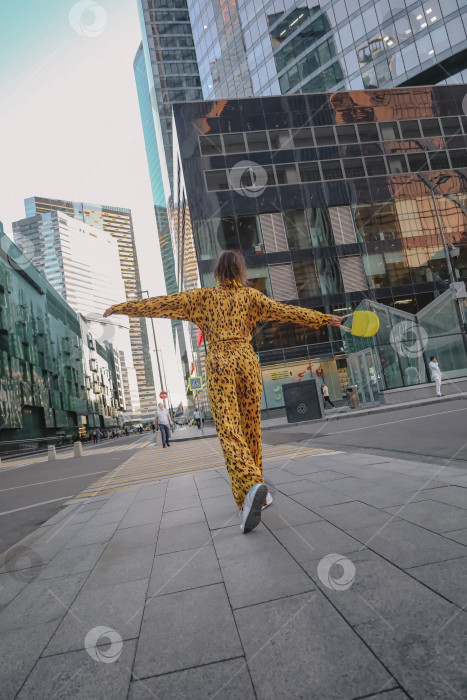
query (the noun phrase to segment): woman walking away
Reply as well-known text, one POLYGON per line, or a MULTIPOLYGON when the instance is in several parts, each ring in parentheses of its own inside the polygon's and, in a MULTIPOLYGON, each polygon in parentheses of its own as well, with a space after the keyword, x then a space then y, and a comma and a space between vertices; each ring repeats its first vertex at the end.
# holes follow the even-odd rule
POLYGON ((220 440, 236 503, 242 511, 243 521, 240 527, 244 534, 259 525, 263 504, 272 500, 264 483, 262 468, 260 405, 262 389, 261 370, 250 341, 257 323, 269 321, 289 321, 315 328, 325 325, 341 326, 341 318, 304 308, 279 303, 247 285, 245 262, 239 253, 228 250, 219 256, 214 274, 218 287, 194 289, 189 291, 114 305, 107 310, 104 315, 119 314, 189 320, 200 328, 209 345, 206 363, 207 367, 209 399, 217 432, 220 440))

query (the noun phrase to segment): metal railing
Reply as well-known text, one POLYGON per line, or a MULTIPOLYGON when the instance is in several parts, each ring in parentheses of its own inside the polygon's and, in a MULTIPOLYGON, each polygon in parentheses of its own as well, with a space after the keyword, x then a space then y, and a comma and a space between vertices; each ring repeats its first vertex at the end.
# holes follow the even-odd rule
POLYGON ((10 440, 0 441, 0 457, 18 457, 33 453, 38 453, 47 451, 49 445, 55 445, 56 448, 72 446, 74 441, 73 436, 52 436, 50 437, 43 437, 31 438, 20 440, 10 440))

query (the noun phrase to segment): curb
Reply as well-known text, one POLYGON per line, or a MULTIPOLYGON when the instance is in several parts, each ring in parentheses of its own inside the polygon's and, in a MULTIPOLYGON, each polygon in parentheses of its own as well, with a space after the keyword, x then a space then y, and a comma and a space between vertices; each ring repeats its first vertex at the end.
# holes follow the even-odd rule
MULTIPOLYGON (((262 426, 262 432, 270 430, 280 430, 291 427, 299 427, 340 420, 350 417, 354 417, 368 415, 372 415, 399 410, 405 408, 412 408, 421 406, 438 404, 463 399, 467 399, 467 393, 461 393, 461 394, 445 396, 440 398, 424 399, 420 399, 406 404, 382 405, 377 407, 365 409, 351 410, 338 414, 329 416, 325 418, 291 423, 286 422, 286 417, 284 416, 285 421, 284 425, 262 426)), ((174 442, 183 442, 193 440, 200 440, 212 437, 216 437, 216 434, 210 435, 181 438, 177 438, 174 442)))
MULTIPOLYGON (((363 415, 371 415, 399 410, 406 408, 412 408, 421 406, 438 404, 467 398, 467 392, 453 396, 445 396, 440 398, 426 399, 421 399, 406 404, 382 405, 377 407, 365 409, 351 410, 344 413, 333 415, 325 418, 293 423, 286 423, 284 427, 297 427, 312 424, 340 420, 350 417, 355 417, 363 415)), ((282 429, 282 426, 265 426, 261 430, 282 429)))

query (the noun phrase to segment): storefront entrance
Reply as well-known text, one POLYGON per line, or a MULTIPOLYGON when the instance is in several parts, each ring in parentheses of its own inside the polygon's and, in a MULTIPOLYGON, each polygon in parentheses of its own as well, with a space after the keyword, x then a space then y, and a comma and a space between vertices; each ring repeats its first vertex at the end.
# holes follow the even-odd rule
POLYGON ((346 398, 345 386, 348 386, 350 380, 345 355, 336 356, 328 355, 262 366, 263 393, 262 395, 261 410, 269 413, 284 408, 284 401, 282 388, 284 384, 303 381, 317 378, 320 384, 324 381, 328 388, 331 401, 340 401, 346 398))
POLYGON ((351 383, 357 387, 360 404, 364 406, 369 405, 376 405, 380 403, 380 392, 383 388, 381 374, 379 367, 379 363, 375 354, 372 349, 368 348, 367 349, 354 353, 348 355, 347 362, 350 374, 351 383))

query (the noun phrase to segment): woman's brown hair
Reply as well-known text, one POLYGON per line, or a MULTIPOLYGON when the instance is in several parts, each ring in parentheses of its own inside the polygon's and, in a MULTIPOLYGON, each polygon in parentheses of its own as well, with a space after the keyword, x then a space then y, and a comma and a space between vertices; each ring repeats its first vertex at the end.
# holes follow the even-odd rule
POLYGON ((236 282, 246 286, 248 283, 246 275, 246 265, 242 254, 236 251, 229 250, 221 253, 217 261, 214 273, 214 277, 220 284, 236 282))

